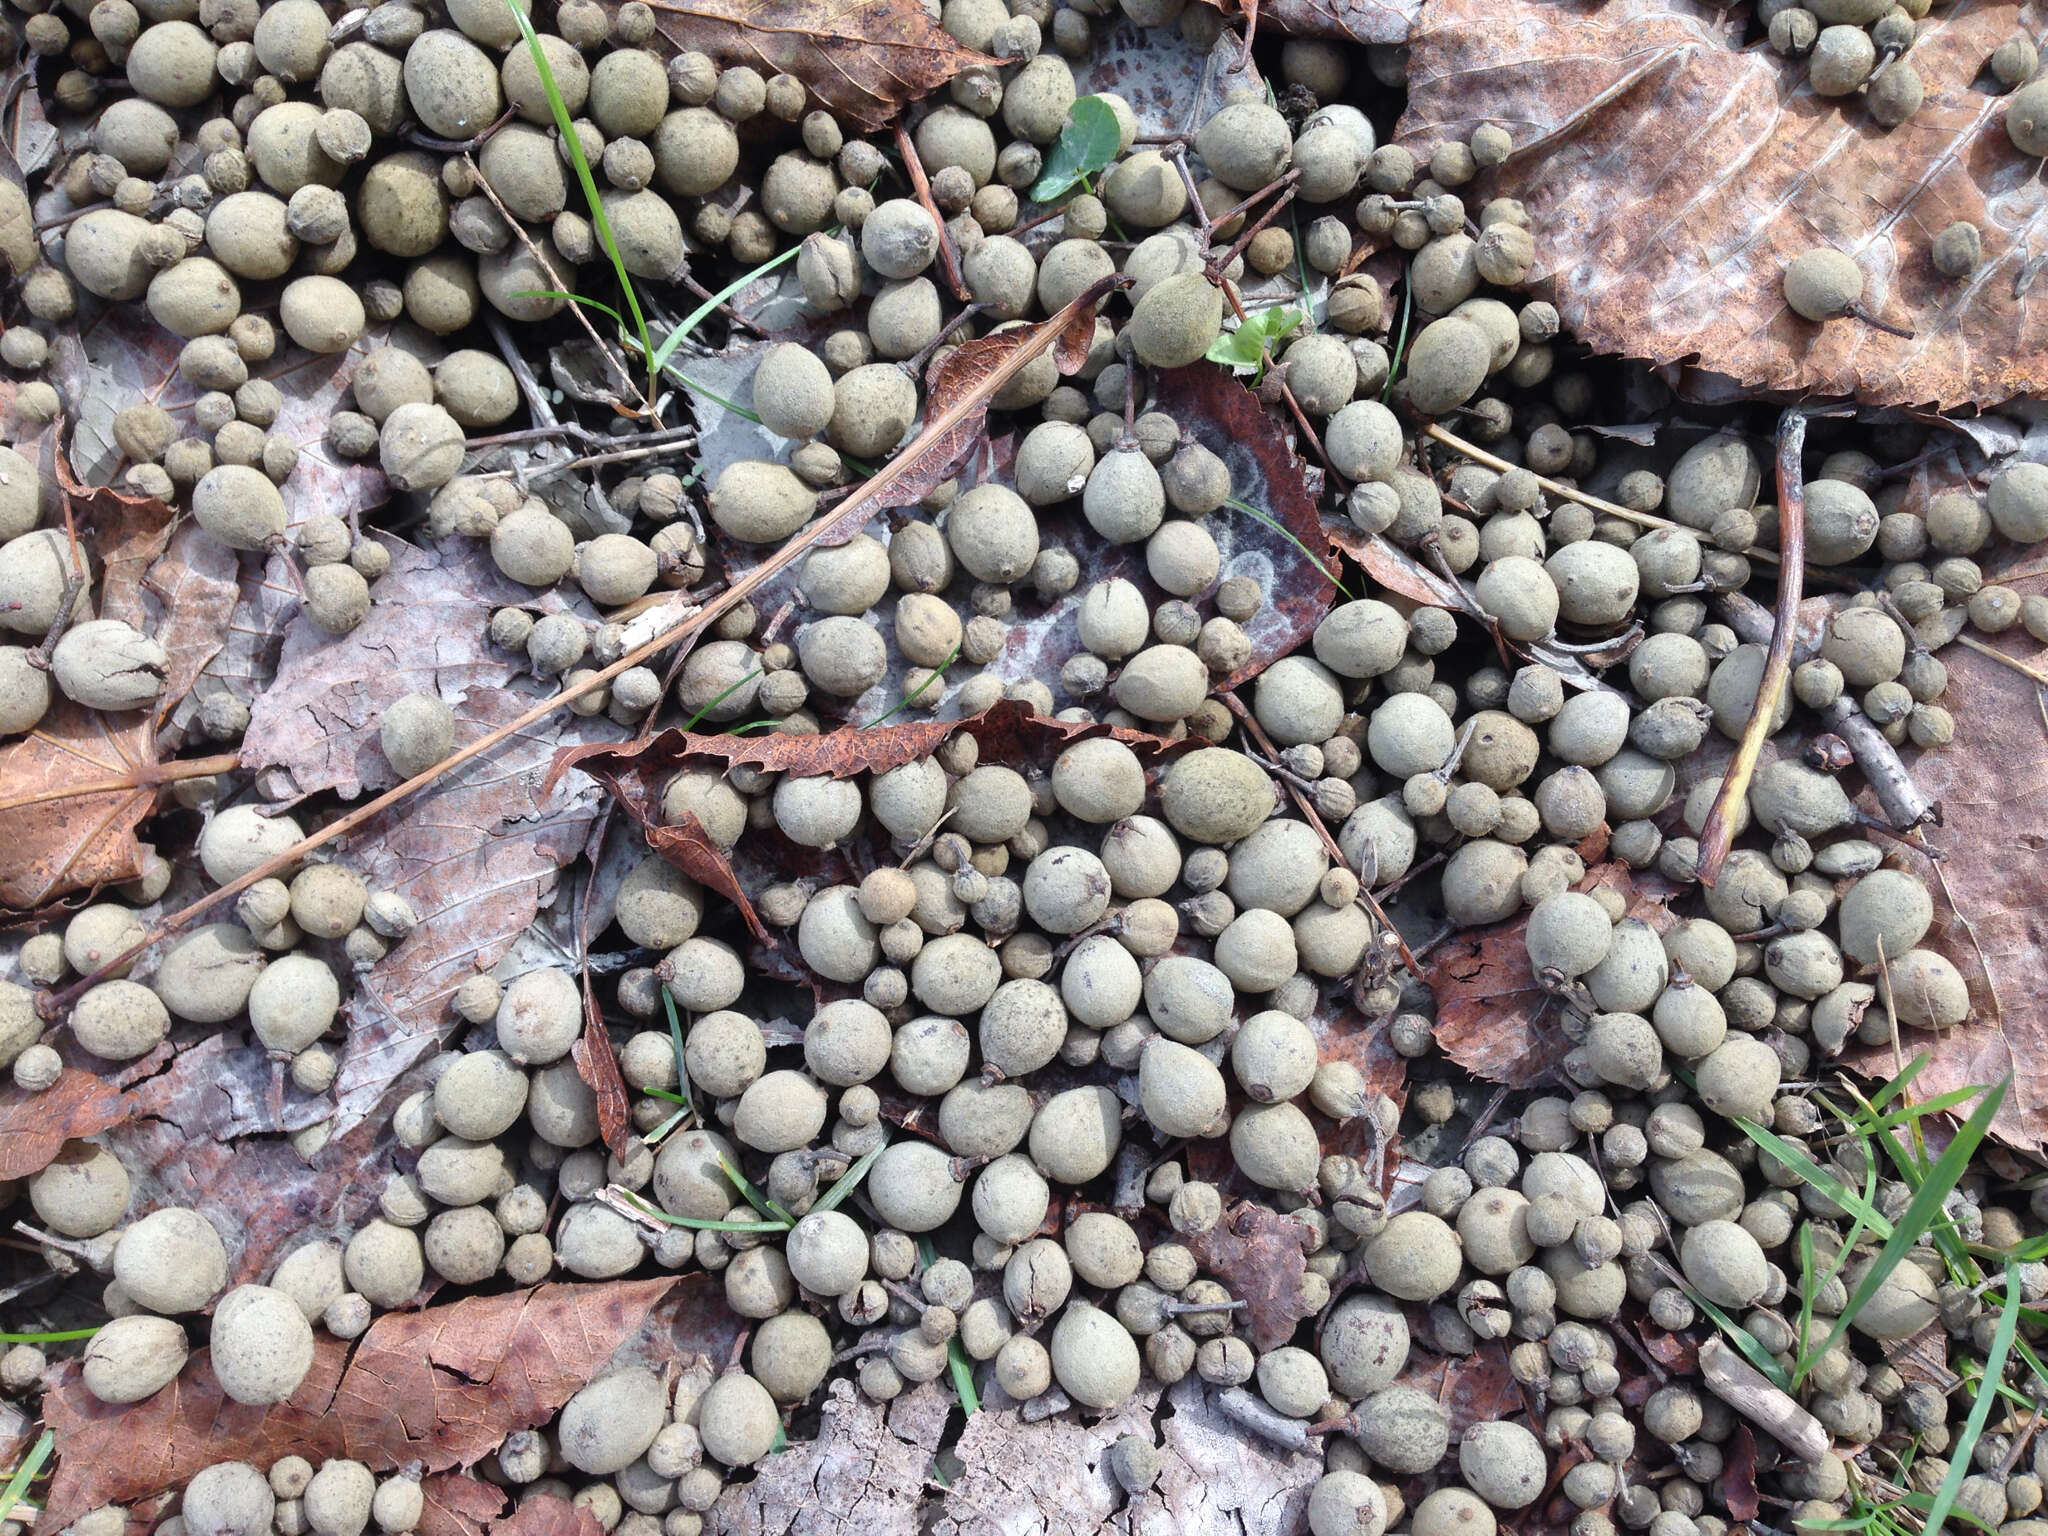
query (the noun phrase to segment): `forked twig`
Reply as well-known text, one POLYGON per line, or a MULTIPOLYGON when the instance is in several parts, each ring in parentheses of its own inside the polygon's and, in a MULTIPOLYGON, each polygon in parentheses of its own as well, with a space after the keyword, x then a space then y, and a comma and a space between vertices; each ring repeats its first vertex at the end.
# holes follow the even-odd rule
POLYGON ((1737 809, 1743 802, 1764 744, 1773 730, 1777 708, 1790 675, 1792 651, 1803 590, 1805 536, 1802 463, 1807 417, 1798 406, 1788 408, 1780 417, 1776 459, 1781 563, 1775 623, 1751 715, 1700 836, 1697 872, 1701 884, 1711 887, 1717 879, 1732 841, 1737 809))

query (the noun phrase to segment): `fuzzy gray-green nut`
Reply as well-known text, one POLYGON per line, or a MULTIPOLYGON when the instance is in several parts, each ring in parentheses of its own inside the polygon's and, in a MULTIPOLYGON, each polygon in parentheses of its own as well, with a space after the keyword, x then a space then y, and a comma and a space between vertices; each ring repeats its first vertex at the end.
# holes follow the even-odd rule
POLYGON ((1222 293, 1199 272, 1178 274, 1156 283, 1137 303, 1128 326, 1136 357, 1147 366, 1165 368, 1184 366, 1202 358, 1221 333, 1222 293))
POLYGON ((1047 51, 1031 59, 1003 88, 1001 109, 1005 125, 1020 138, 1041 146, 1052 142, 1060 136, 1077 95, 1072 69, 1058 53, 1047 51))
POLYGON ((1210 678, 1207 668, 1195 651, 1179 645, 1154 645, 1127 662, 1110 689, 1117 706, 1144 720, 1164 723, 1182 719, 1198 709, 1209 692, 1210 678))
POLYGON ((1269 184, 1286 168, 1294 143, 1285 118, 1272 107, 1256 101, 1238 101, 1222 108, 1208 119, 1196 133, 1196 151, 1217 180, 1237 192, 1252 192, 1269 184))
POLYGON ((1459 1469, 1467 1485, 1496 1509, 1524 1509, 1541 1497, 1548 1479, 1549 1465, 1542 1442, 1527 1428, 1508 1421, 1495 1419, 1467 1427, 1459 1448, 1459 1469))
POLYGON ((101 1328, 87 1345, 82 1361, 82 1380, 89 1391, 102 1402, 124 1404, 145 1400, 175 1379, 190 1354, 184 1329, 168 1318, 137 1314, 114 1319, 101 1328))
POLYGON ((253 1033, 267 1050, 293 1055, 313 1045, 332 1026, 340 1005, 340 986, 328 964, 316 955, 296 952, 282 955, 259 975, 250 991, 247 1003, 253 1033))
POLYGON ((1159 473, 1143 452, 1135 448, 1120 448, 1104 453, 1090 471, 1083 492, 1083 512, 1092 528, 1114 543, 1130 543, 1147 538, 1160 528, 1166 509, 1166 494, 1159 473))
POLYGON ((88 708, 114 713, 148 706, 161 693, 168 654, 161 645, 118 620, 94 620, 71 627, 59 641, 51 657, 51 673, 65 697, 88 708))
POLYGON ((780 1416, 770 1391, 750 1375, 737 1372, 720 1377, 699 1398, 696 1420, 706 1453, 730 1468, 751 1466, 767 1455, 780 1428, 780 1416))
MULTIPOLYGON (((122 1220, 132 1187, 124 1167, 106 1149, 84 1141, 66 1141, 51 1163, 28 1180, 28 1194, 37 1217, 44 1225, 66 1237, 94 1238, 113 1229, 122 1220)), ((10 983, 0 983, 9 990, 0 994, 0 1057, 11 1063, 33 1041, 41 1023, 33 1008, 32 994, 10 983), (20 1020, 24 1009, 29 1029, 25 1036, 18 1030, 6 1027, 20 1020)))
POLYGON ((740 460, 725 467, 711 491, 709 506, 713 520, 728 534, 747 543, 774 543, 786 538, 806 523, 816 510, 817 494, 785 466, 768 461, 740 460))
POLYGON ((432 490, 451 481, 460 467, 466 444, 462 427, 441 405, 409 403, 398 406, 382 424, 379 440, 380 465, 393 486, 403 490, 432 490))
POLYGON ((1050 1180, 1071 1185, 1082 1185, 1105 1171, 1114 1159, 1121 1139, 1121 1104, 1111 1089, 1097 1086, 1071 1089, 1053 1096, 1039 1111, 1031 1124, 1028 1147, 1031 1157, 1050 1180))
POLYGON ((144 255, 152 227, 146 219, 112 207, 91 210, 72 222, 65 239, 65 263, 73 278, 92 295, 115 301, 130 301, 143 297, 156 271, 144 255))
POLYGON ((2012 143, 2024 154, 2039 158, 2048 155, 2048 79, 2037 79, 2021 87, 2011 95, 2005 118, 2005 128, 2012 143))
POLYGON ((1410 345, 1406 374, 1410 401, 1417 411, 1432 417, 1467 403, 1483 384, 1492 363, 1493 347, 1486 333, 1470 320, 1449 315, 1425 326, 1410 345))
POLYGON ((1881 868, 1855 882, 1842 899, 1839 911, 1840 948, 1852 959, 1864 965, 1875 965, 1902 957, 1919 943, 1933 922, 1933 905, 1925 885, 1911 873, 1881 868))
POLYGON ((1361 1397, 1382 1391, 1391 1385, 1405 1367, 1410 1349, 1410 1336, 1405 1317, 1397 1304, 1385 1297, 1353 1292, 1330 1313, 1317 1346, 1334 1390, 1349 1398, 1361 1397))
POLYGON ((259 470, 245 465, 225 464, 211 469, 197 482, 192 494, 192 512, 202 528, 238 551, 260 549, 284 535, 288 520, 282 496, 273 482, 259 470))
POLYGON ((806 1290, 820 1296, 843 1296, 860 1284, 868 1269, 868 1241, 857 1221, 837 1210, 810 1213, 799 1220, 786 1241, 785 1254, 793 1278, 806 1290))
POLYGON ((1247 1106, 1232 1121, 1229 1140, 1234 1161, 1245 1176, 1263 1188, 1294 1192, 1306 1191, 1315 1180, 1320 1154, 1317 1135, 1306 1114, 1291 1102, 1247 1106))
POLYGON ((452 709, 436 695, 406 694, 387 706, 380 721, 379 740, 386 759, 402 780, 417 777, 445 759, 454 749, 454 715, 452 709))
POLYGON ((666 1395, 660 1378, 645 1368, 631 1368, 604 1375, 578 1391, 564 1407, 558 1433, 563 1458, 579 1471, 596 1477, 617 1473, 639 1458, 650 1446, 666 1419, 666 1395))
POLYGON ((1511 640, 1527 642, 1545 639, 1554 630, 1559 611, 1559 588, 1544 567, 1531 557, 1511 554, 1492 560, 1483 568, 1477 583, 1478 601, 1485 612, 1497 620, 1503 633, 1511 640))
POLYGON ((195 1536, 262 1536, 270 1529, 276 1512, 276 1497, 263 1473, 247 1463, 235 1461, 210 1464, 192 1477, 182 1498, 181 1511, 185 1529, 195 1536))
MULTIPOLYGON (((450 229, 450 201, 434 157, 410 149, 386 156, 368 169, 355 200, 364 240, 373 248, 394 256, 412 258, 428 256, 440 246, 450 229)), ((534 191, 536 182, 544 188, 550 175, 560 184, 559 160, 550 141, 544 138, 532 164, 521 166, 522 175, 492 174, 491 150, 508 134, 536 132, 516 125, 495 136, 483 149, 485 176, 495 191, 502 183, 510 189, 504 195, 514 213, 537 219, 545 192, 534 191)), ((559 213, 566 199, 566 187, 554 202, 553 211, 559 213)))
POLYGON ((1162 810, 1167 822, 1182 835, 1210 844, 1232 843, 1250 834, 1272 813, 1277 803, 1274 786, 1267 774, 1243 754, 1224 748, 1202 748, 1176 760, 1162 779, 1160 790, 1162 810))
POLYGON ((1341 407, 1330 419, 1325 434, 1325 445, 1333 464, 1350 479, 1363 481, 1384 479, 1399 464, 1402 447, 1400 424, 1391 411, 1376 401, 1354 401, 1341 407))
POLYGON ((244 191, 223 198, 206 216, 206 245, 213 256, 234 275, 259 281, 283 276, 299 251, 299 243, 287 226, 287 204, 268 192, 244 191))
POLYGON ((122 1233, 114 1251, 114 1276, 137 1305, 168 1317, 198 1311, 227 1283, 227 1250, 214 1227, 195 1211, 178 1207, 168 1207, 144 1216, 122 1233))
POLYGON ((753 405, 764 426, 782 436, 802 441, 823 432, 830 422, 836 401, 832 377, 824 363, 808 348, 791 343, 774 345, 765 353, 754 374, 752 389, 753 405))
POLYGON ((836 697, 854 699, 881 681, 887 670, 886 646, 879 634, 859 619, 834 615, 804 628, 798 636, 797 650, 804 674, 816 687, 836 697))
POLYGON ((959 1205, 964 1186, 954 1170, 953 1160, 944 1150, 924 1141, 906 1140, 891 1143, 871 1167, 866 1188, 878 1214, 889 1225, 901 1231, 916 1233, 933 1230, 949 1220, 959 1205))
POLYGON ((295 1391, 313 1362, 314 1342, 311 1327, 298 1305, 287 1295, 270 1287, 250 1284, 236 1287, 221 1299, 214 1312, 209 1337, 212 1367, 226 1395, 238 1402, 258 1406, 282 1401, 295 1391))
POLYGON ((860 229, 861 254, 867 265, 884 279, 901 280, 914 277, 930 266, 939 248, 939 231, 922 205, 913 199, 897 198, 878 205, 867 217, 860 229))
POLYGON ((1203 1054, 1160 1035, 1146 1040, 1140 1057, 1139 1090, 1141 1106, 1148 1120, 1164 1138, 1200 1138, 1214 1129, 1225 1113, 1226 1090, 1222 1074, 1203 1054))
POLYGON ((1029 571, 1040 550, 1037 520, 1030 506, 1013 489, 991 483, 977 486, 958 497, 948 515, 946 532, 948 545, 958 562, 978 580, 996 583, 1014 582, 1029 571))
MULTIPOLYGON (((1876 1290, 1850 1319, 1851 1326, 1867 1337, 1884 1342, 1908 1338, 1935 1320, 1939 1310, 1937 1289, 1929 1275, 1910 1259, 1895 1266, 1876 1290)), ((1875 1262, 1874 1258, 1850 1264, 1842 1277, 1852 1294, 1858 1291, 1875 1262)))
POLYGON ((695 1129, 674 1135, 664 1142, 656 1159, 653 1181, 654 1197, 668 1214, 703 1219, 721 1219, 739 1196, 723 1171, 723 1166, 736 1166, 737 1151, 729 1140, 714 1132, 695 1129))
POLYGON ((206 100, 215 90, 215 65, 219 50, 212 38, 188 20, 162 21, 144 30, 130 48, 125 62, 128 81, 142 98, 173 108, 191 108, 206 100))
POLYGON ((889 363, 868 363, 842 374, 834 386, 835 402, 826 434, 830 444, 855 457, 873 458, 888 454, 902 439, 917 414, 917 388, 901 368, 889 363))
POLYGON ((1716 1219, 1686 1229, 1680 1245, 1681 1264, 1687 1280, 1705 1297, 1721 1307, 1740 1311, 1755 1304, 1769 1285, 1768 1263, 1761 1247, 1751 1232, 1734 1222, 1716 1219))
POLYGON ((251 937, 239 924, 223 923, 200 926, 175 944, 163 958, 150 984, 174 1016, 192 1023, 222 1024, 244 1010, 250 991, 266 962, 251 937))
POLYGON ((147 289, 147 306, 153 319, 174 334, 187 339, 224 332, 241 312, 241 296, 238 286, 225 268, 209 257, 189 257, 156 274, 147 289))
POLYGON ((1778 1055, 1765 1043, 1748 1035, 1732 1036, 1698 1065, 1696 1083, 1699 1099, 1716 1113, 1726 1117, 1758 1119, 1767 1114, 1781 1082, 1782 1070, 1778 1055))
POLYGON ((551 586, 570 571, 574 558, 574 536, 566 525, 537 501, 521 507, 501 518, 491 534, 491 553, 498 570, 509 579, 531 587, 551 586))
POLYGON ((1367 1245, 1363 1256, 1367 1271, 1376 1287, 1389 1295, 1410 1301, 1428 1301, 1446 1292, 1456 1283, 1463 1257, 1455 1231, 1439 1218, 1424 1211, 1407 1211, 1391 1218, 1384 1230, 1367 1245))
POLYGON ((147 1054, 169 1033, 169 1013, 155 993, 139 983, 118 978, 97 984, 80 997, 72 1013, 72 1033, 86 1050, 105 1061, 127 1061, 147 1054))
POLYGON ((1069 1397, 1089 1408, 1104 1412, 1123 1403, 1137 1387, 1141 1370, 1140 1351, 1129 1333, 1113 1315, 1077 1300, 1067 1305, 1053 1331, 1050 1349, 1054 1374, 1069 1397))
POLYGON ((1589 539, 1565 546, 1549 557, 1544 567, 1558 591, 1559 615, 1567 622, 1595 629, 1623 623, 1633 612, 1640 586, 1640 573, 1629 553, 1605 542, 1589 539))
POLYGON ((429 30, 415 39, 405 53, 404 76, 406 91, 413 110, 431 135, 450 139, 469 139, 478 134, 497 117, 503 105, 499 73, 486 52, 455 30, 429 30))
POLYGON ((32 730, 48 710, 52 696, 48 672, 31 664, 27 647, 0 645, 0 737, 32 730))
POLYGON ((1614 932, 1606 911, 1593 897, 1569 891, 1543 899, 1531 912, 1524 940, 1533 966, 1538 973, 1554 969, 1573 979, 1595 968, 1606 957, 1614 932))
POLYGON ((1375 1465, 1403 1475, 1418 1475, 1435 1469, 1448 1450, 1449 1426, 1445 1412, 1433 1397, 1410 1386, 1392 1385, 1371 1394, 1358 1405, 1356 1439, 1375 1465))
POLYGON ((1377 1483, 1362 1472, 1335 1469, 1322 1475, 1311 1490, 1307 1511, 1310 1536, 1382 1536, 1388 1520, 1387 1499, 1377 1483))

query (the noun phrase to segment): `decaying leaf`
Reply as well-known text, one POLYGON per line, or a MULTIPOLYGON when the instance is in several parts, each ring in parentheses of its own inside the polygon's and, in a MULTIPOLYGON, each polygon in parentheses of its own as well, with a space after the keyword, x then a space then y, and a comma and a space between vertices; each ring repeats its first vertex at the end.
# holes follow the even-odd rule
POLYGON ((937 1530, 948 1536, 1009 1536, 1019 1532, 1078 1533, 1111 1530, 1125 1498, 1106 1460, 1111 1445, 1128 1433, 1153 1439, 1160 1388, 1148 1381, 1116 1409, 1083 1423, 1076 1415, 1058 1414, 1027 1423, 1018 1404, 992 1384, 979 1412, 969 1418, 954 1449, 964 1469, 940 1497, 937 1530))
POLYGON ((1407 40, 1421 9, 1421 0, 1206 0, 1231 17, 1243 17, 1249 30, 1254 24, 1286 35, 1325 38, 1364 44, 1398 44, 1407 40))
POLYGON ((423 1511, 417 1529, 420 1536, 483 1536, 508 1502, 503 1491, 479 1478, 459 1473, 441 1473, 422 1478, 423 1511))
POLYGON ((66 1140, 94 1136, 123 1121, 131 1111, 127 1096, 92 1072, 67 1068, 51 1088, 33 1094, 11 1084, 0 1090, 0 1180, 22 1180, 38 1172, 55 1158, 66 1140))
POLYGON ((493 1536, 603 1536, 603 1527, 589 1509, 553 1493, 537 1493, 521 1499, 507 1518, 493 1522, 490 1528, 493 1536))
POLYGON ((824 5, 788 0, 653 0, 660 31, 676 49, 704 52, 721 66, 749 65, 769 77, 788 72, 803 81, 829 109, 869 130, 887 126, 898 109, 974 66, 996 67, 1001 62, 960 45, 916 0, 832 0, 824 5))
MULTIPOLYGON (((1902 1029, 1899 1044, 1850 1045, 1842 1059, 1859 1072, 1886 1079, 1923 1052, 1931 1059, 1911 1083, 1910 1096, 1919 1100, 1962 1088, 1990 1086, 2011 1073, 2013 1083, 1990 1128, 1993 1138, 2032 1154, 2048 1143, 2048 999, 2037 984, 2040 957, 2048 945, 2048 914, 2040 902, 2036 854, 2048 808, 2048 754, 2035 683, 1976 652, 1952 645, 1942 653, 1949 677, 1943 703, 1968 730, 1949 750, 1908 757, 1914 778, 1943 808, 1943 822, 1921 834, 1947 856, 1926 874, 1936 910, 1936 927, 1923 943, 1951 959, 1970 986, 1973 1014, 1963 1025, 1940 1033, 1902 1029)), ((2017 630, 1997 639, 2001 649, 2035 663, 2036 648, 2017 630)))
POLYGON ((1307 1497, 1324 1466, 1320 1450, 1286 1453, 1248 1432, 1215 1409, 1201 1380, 1191 1373, 1165 1394, 1170 1411, 1159 1423, 1162 1466, 1156 1487, 1129 1503, 1129 1529, 1137 1536, 1236 1536, 1248 1532, 1290 1532, 1304 1529, 1307 1497))
POLYGON ((2041 8, 2008 0, 1946 8, 1923 24, 1910 56, 1927 92, 1918 113, 1889 133, 1805 87, 1803 62, 1745 42, 1751 13, 1696 0, 1509 0, 1445 0, 1431 7, 1410 44, 1410 98, 1400 137, 1421 153, 1488 122, 1508 127, 1517 151, 1475 190, 1524 201, 1536 236, 1536 277, 1557 304, 1567 330, 1595 349, 1665 363, 1691 359, 1747 388, 1857 397, 1873 403, 1989 404, 2048 387, 2048 312, 2027 285, 2048 228, 2048 190, 2004 132, 2005 99, 1977 83, 1990 53, 2009 36, 2041 30, 2041 8), (1904 340, 1848 319, 1815 326, 1783 304, 1781 274, 1791 258, 1818 246, 1850 252, 1864 272, 1863 306, 1914 335, 1904 340), (1965 282, 1952 282, 1933 269, 1929 248, 1936 232, 1965 219, 1984 233, 1984 266, 1965 282))
MULTIPOLYGON (((1549 1078, 1569 1048, 1557 1015, 1558 1004, 1539 983, 1530 966, 1524 939, 1528 913, 1486 929, 1462 931, 1443 943, 1429 958, 1427 980, 1439 1005, 1435 1033, 1438 1045, 1453 1061, 1487 1080, 1525 1089, 1549 1078)), ((1602 885, 1620 892, 1627 899, 1627 915, 1642 919, 1661 932, 1675 921, 1666 906, 1674 891, 1659 877, 1632 871, 1616 862, 1595 866, 1575 888, 1583 892, 1602 885)))
POLYGON ((0 745, 0 782, 8 788, 0 807, 8 820, 8 836, 0 842, 0 905, 30 909, 69 892, 136 876, 142 854, 135 831, 155 806, 157 779, 152 727, 139 711, 111 716, 59 699, 32 732, 0 745))
POLYGON ((1303 1227, 1291 1217, 1253 1200, 1229 1209, 1211 1229, 1182 1238, 1205 1270, 1222 1280, 1232 1295, 1250 1303, 1242 1320, 1255 1347, 1263 1353, 1289 1341, 1301 1319, 1312 1315, 1317 1307, 1303 1292, 1302 1282, 1306 1272, 1303 1227))
MULTIPOLYGON (((57 1526, 104 1502, 132 1504, 178 1487, 210 1462, 242 1458, 262 1467, 286 1454, 352 1457, 381 1473, 419 1460, 430 1473, 468 1466, 494 1450, 512 1430, 542 1425, 583 1385, 614 1361, 659 1365, 704 1354, 721 1360, 738 1327, 708 1276, 599 1284, 558 1284, 380 1316, 355 1347, 323 1333, 316 1336, 314 1364, 293 1397, 268 1409, 237 1404, 223 1395, 205 1351, 197 1351, 179 1379, 146 1401, 126 1406, 102 1403, 83 1387, 75 1361, 57 1367, 44 1400, 45 1420, 57 1435, 57 1470, 45 1508, 57 1526)), ((475 1500, 451 1493, 465 1509, 475 1500)))
POLYGON ((1504 1418, 1524 1410, 1526 1404, 1511 1372, 1506 1346, 1499 1341, 1482 1341, 1470 1356, 1441 1356, 1417 1348, 1396 1380, 1432 1397, 1444 1408, 1454 1445, 1473 1424, 1504 1418))
POLYGON ((920 1384, 888 1405, 873 1402, 841 1376, 825 1387, 816 1437, 765 1458, 751 1482, 728 1488, 711 1511, 710 1527, 730 1536, 871 1536, 915 1530, 934 1454, 938 1449, 952 1400, 933 1383, 920 1384))

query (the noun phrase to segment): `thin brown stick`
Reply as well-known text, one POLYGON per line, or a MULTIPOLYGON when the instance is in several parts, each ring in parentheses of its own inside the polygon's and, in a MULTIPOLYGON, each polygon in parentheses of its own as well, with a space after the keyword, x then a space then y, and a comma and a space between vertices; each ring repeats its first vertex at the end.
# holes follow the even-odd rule
POLYGON ((388 790, 228 884, 160 920, 140 941, 60 992, 38 992, 37 1009, 44 1019, 59 1019, 85 990, 172 933, 260 880, 280 874, 317 849, 340 838, 450 772, 543 721, 560 708, 608 684, 620 674, 661 651, 695 635, 794 562, 829 533, 844 539, 865 524, 891 487, 961 423, 1054 342, 1080 314, 1090 313, 1105 294, 1129 284, 1128 277, 1102 278, 1037 327, 958 400, 927 422, 924 431, 831 515, 817 518, 767 559, 669 628, 456 752, 431 769, 388 790))
MULTIPOLYGON (((1340 866, 1349 867, 1341 849, 1309 797, 1291 781, 1286 781, 1288 792, 1307 821, 1340 866)), ((1232 692, 1223 692, 1220 697, 1268 759, 1277 762, 1280 753, 1248 707, 1232 692)), ((1413 975, 1421 976, 1421 967, 1397 929, 1366 885, 1361 881, 1359 898, 1382 928, 1393 937, 1403 961, 1413 975)))
POLYGON ((957 299, 966 303, 972 296, 962 277, 958 254, 945 218, 936 205, 919 154, 911 137, 900 121, 893 126, 896 145, 910 178, 915 195, 935 224, 939 239, 939 257, 947 284, 957 299))
POLYGON ((141 766, 131 773, 0 800, 0 813, 35 805, 70 798, 151 788, 163 784, 232 770, 239 765, 238 753, 224 753, 201 758, 176 760, 168 763, 141 766))
MULTIPOLYGON (((1542 476, 1535 476, 1539 486, 1552 496, 1587 506, 1593 510, 1650 528, 1683 529, 1684 525, 1647 513, 1636 511, 1591 495, 1542 476)), ((1518 467, 1450 432, 1439 424, 1433 423, 1424 429, 1426 435, 1470 460, 1501 472, 1518 467)), ((1743 552, 1747 558, 1773 563, 1780 562, 1780 552, 1753 547, 1743 552)), ((1795 478, 1795 490, 1801 483, 1795 478)), ((1695 534, 1698 530, 1684 529, 1695 534)))
POLYGON ((1954 640, 1968 649, 2041 685, 2048 686, 2048 672, 2009 655, 1967 634, 1958 634, 1954 640))
POLYGON ((1736 753, 1729 764, 1715 802, 1700 835, 1697 874, 1703 886, 1715 884, 1732 842, 1737 809, 1743 802, 1790 675, 1792 650, 1803 592, 1805 534, 1803 496, 1803 454, 1807 416, 1795 405, 1780 415, 1775 469, 1778 484, 1781 563, 1775 622, 1753 709, 1736 753))

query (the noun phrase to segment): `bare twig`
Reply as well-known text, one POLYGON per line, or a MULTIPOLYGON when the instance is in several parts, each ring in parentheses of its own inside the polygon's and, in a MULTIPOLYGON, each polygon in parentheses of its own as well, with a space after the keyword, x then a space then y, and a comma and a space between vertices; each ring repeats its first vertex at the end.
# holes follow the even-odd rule
POLYGON ((2041 685, 2048 685, 2048 672, 2001 651, 1967 634, 1959 634, 1954 638, 1956 643, 2041 685))
POLYGON ((1737 809, 1742 804, 1766 740, 1770 736, 1791 669, 1791 657, 1803 588, 1805 538, 1802 465, 1806 426, 1806 414, 1796 406, 1788 408, 1780 417, 1776 459, 1781 563, 1775 624, 1751 715, 1700 836, 1697 872, 1701 884, 1711 887, 1716 881, 1732 841, 1737 809))
POLYGON ((236 879, 160 920, 141 940, 58 993, 38 992, 38 1012, 46 1019, 61 1018, 84 991, 149 947, 257 882, 291 868, 311 852, 338 839, 456 769, 545 720, 558 709, 606 685, 622 673, 671 646, 696 636, 724 613, 794 563, 821 539, 850 537, 881 507, 890 488, 966 418, 1055 342, 1078 316, 1091 313, 1104 294, 1127 285, 1130 278, 1110 277, 1098 281, 1030 333, 972 389, 928 421, 924 431, 830 516, 817 518, 772 555, 693 610, 685 599, 677 601, 678 621, 605 667, 591 672, 437 764, 343 816, 236 879))
POLYGON ((1809 1465, 1818 1465, 1828 1455, 1831 1443, 1827 1432, 1808 1411, 1743 1360, 1719 1337, 1710 1337, 1699 1348, 1700 1376, 1713 1393, 1809 1465))
POLYGON ((193 759, 184 759, 153 765, 145 764, 124 775, 32 793, 0 800, 0 812, 12 811, 40 803, 104 793, 120 793, 233 770, 239 763, 238 753, 224 753, 193 759))
POLYGON ((973 297, 962 278, 958 254, 947 222, 934 201, 926 174, 911 136, 900 121, 895 124, 894 134, 898 151, 910 178, 916 197, 936 226, 939 240, 939 256, 947 285, 959 301, 966 302, 973 297))

